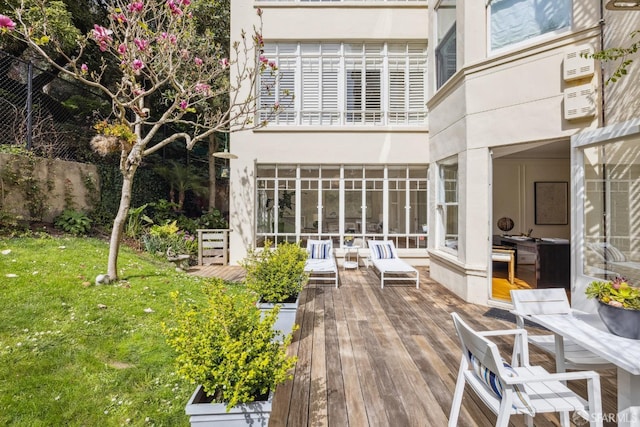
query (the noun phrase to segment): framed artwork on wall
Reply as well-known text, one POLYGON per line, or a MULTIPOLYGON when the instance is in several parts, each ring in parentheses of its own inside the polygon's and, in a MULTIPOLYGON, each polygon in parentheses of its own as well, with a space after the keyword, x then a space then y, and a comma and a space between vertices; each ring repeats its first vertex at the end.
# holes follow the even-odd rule
POLYGON ((535 225, 568 225, 568 182, 534 182, 535 225))

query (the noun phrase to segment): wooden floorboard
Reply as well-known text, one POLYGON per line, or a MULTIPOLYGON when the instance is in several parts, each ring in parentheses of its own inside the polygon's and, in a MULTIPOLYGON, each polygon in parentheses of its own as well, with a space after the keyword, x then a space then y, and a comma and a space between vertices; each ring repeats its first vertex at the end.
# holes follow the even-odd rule
MULTIPOLYGON (((297 316, 298 328, 287 351, 298 358, 292 380, 280 385, 275 394, 270 426, 285 427, 325 426, 329 427, 446 426, 461 356, 450 313, 456 311, 473 327, 479 330, 511 329, 516 326, 511 322, 486 315, 489 308, 466 303, 429 277, 428 269, 420 266, 420 289, 410 284, 390 284, 381 290, 379 277, 370 269, 363 267, 357 270, 340 271, 340 288, 319 283, 309 284, 303 291, 297 316)), ((466 389, 458 426, 494 426, 496 418, 476 396, 466 389)), ((616 370, 600 370, 604 413, 616 413, 616 370)), ((241 281, 245 271, 239 267, 206 266, 191 269, 189 273, 204 277, 215 276, 231 281, 241 281)), ((555 362, 546 355, 530 349, 532 363, 543 365, 548 371, 554 371, 555 362)), ((534 426, 557 426, 560 422, 555 414, 542 414, 535 417, 534 426)), ((510 339, 503 338, 495 340, 505 355, 510 355, 510 339)), ((525 426, 523 416, 511 418, 513 426, 525 426)), ((586 393, 584 383, 574 387, 580 394, 586 393)), ((543 333, 533 328, 532 333, 543 333)))

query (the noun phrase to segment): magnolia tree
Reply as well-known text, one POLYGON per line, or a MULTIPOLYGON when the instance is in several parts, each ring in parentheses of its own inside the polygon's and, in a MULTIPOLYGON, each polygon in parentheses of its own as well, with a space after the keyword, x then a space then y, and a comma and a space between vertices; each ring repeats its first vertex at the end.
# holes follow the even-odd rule
MULTIPOLYGON (((182 141, 189 150, 200 141, 205 141, 216 132, 231 132, 264 125, 252 121, 257 105, 255 86, 260 73, 275 73, 276 65, 259 54, 263 44, 260 24, 249 34, 243 31, 238 40, 229 47, 217 45, 206 34, 198 34, 190 0, 136 0, 129 3, 119 0, 111 1, 108 26, 94 25, 94 29, 84 36, 77 36, 74 54, 67 54, 62 40, 50 30, 46 17, 46 0, 37 0, 28 8, 24 2, 10 16, 0 15, 0 34, 22 40, 61 73, 102 92, 112 103, 111 116, 95 125, 98 134, 90 143, 99 154, 119 153, 123 180, 120 203, 111 234, 107 274, 110 280, 118 279, 117 262, 120 243, 130 204, 133 179, 137 168, 145 157, 176 141, 182 141), (102 53, 102 65, 95 69, 89 69, 82 57, 90 43, 96 43, 102 53), (108 66, 117 67, 119 80, 108 85, 103 78, 108 66), (54 55, 64 57, 67 63, 62 66, 52 59, 54 55), (180 130, 167 135, 167 125, 180 130), (235 67, 234 80, 230 80, 230 67, 235 67), (148 108, 153 98, 156 112, 148 108), (39 16, 36 24, 28 17, 39 16)), ((257 21, 261 23, 261 12, 259 8, 257 21)), ((276 112, 278 105, 273 105, 272 112, 276 112)))

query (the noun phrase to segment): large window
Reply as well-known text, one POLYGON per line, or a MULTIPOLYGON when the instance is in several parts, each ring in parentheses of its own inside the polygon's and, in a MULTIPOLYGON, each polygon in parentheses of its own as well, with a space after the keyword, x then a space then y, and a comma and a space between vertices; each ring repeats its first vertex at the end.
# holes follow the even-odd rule
POLYGON ((457 64, 456 11, 456 4, 455 0, 443 0, 437 5, 436 12, 437 43, 435 51, 436 63, 436 85, 438 89, 442 85, 456 72, 457 64))
POLYGON ((493 50, 516 44, 542 35, 567 28, 571 25, 572 11, 572 0, 490 0, 489 7, 490 48, 493 50))
POLYGON ((458 209, 459 205, 458 190, 458 168, 457 157, 443 162, 439 166, 439 189, 437 209, 440 225, 442 232, 438 242, 438 246, 448 251, 457 253, 458 247, 458 209))
POLYGON ((332 238, 337 248, 341 246, 345 237, 369 239, 393 238, 398 248, 411 248, 426 247, 428 228, 426 223, 427 213, 427 166, 413 166, 351 165, 346 166, 328 165, 315 166, 259 165, 257 169, 257 215, 256 220, 257 246, 261 246, 266 239, 277 242, 288 241, 304 241, 310 238, 332 238))
POLYGON ((426 125, 426 43, 269 43, 264 48, 264 56, 278 65, 278 71, 274 74, 266 73, 260 77, 260 121, 267 120, 274 124, 283 125, 347 126, 352 125, 426 125), (271 109, 275 102, 279 102, 282 112, 273 118, 271 109))
POLYGON ((610 279, 620 276, 627 277, 634 285, 640 282, 640 140, 635 139, 585 148, 583 152, 584 162, 583 235, 584 246, 583 259, 583 271, 585 275, 603 279, 610 279))

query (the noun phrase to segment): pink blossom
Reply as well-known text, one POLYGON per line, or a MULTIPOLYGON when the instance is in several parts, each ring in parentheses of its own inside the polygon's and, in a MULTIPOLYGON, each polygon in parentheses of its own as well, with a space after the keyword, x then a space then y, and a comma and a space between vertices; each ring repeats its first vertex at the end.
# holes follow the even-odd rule
POLYGON ((89 73, 88 72, 88 68, 87 64, 83 63, 80 68, 82 73, 83 74, 89 73))
POLYGON ((11 31, 15 29, 16 25, 16 23, 10 19, 7 15, 0 14, 0 30, 3 32, 11 31))
POLYGON ((203 93, 209 92, 210 88, 210 85, 203 83, 197 83, 195 86, 195 91, 198 92, 205 92, 203 93))
POLYGON ((143 6, 144 6, 142 1, 137 1, 128 5, 128 8, 129 12, 140 12, 143 10, 143 6))
POLYGON ((201 66, 203 64, 203 60, 201 58, 197 57, 196 58, 195 56, 194 61, 197 66, 201 66))
POLYGON ((191 3, 191 1, 189 0, 181 0, 181 4, 184 6, 189 6, 191 3))
POLYGON ((142 60, 138 59, 134 59, 132 63, 132 68, 136 73, 138 72, 145 67, 145 66, 142 60))
POLYGON ((276 63, 273 61, 269 61, 268 63, 269 67, 274 68, 276 68, 276 63))
POLYGON ((258 16, 262 16, 262 12, 263 13, 261 8, 257 8, 257 14, 258 16))
POLYGON ((177 41, 177 37, 175 35, 164 32, 158 37, 159 42, 160 41, 168 41, 173 45, 175 45, 177 41))
POLYGON ((121 13, 117 13, 119 14, 114 14, 113 17, 114 20, 119 23, 126 23, 127 21, 127 19, 125 15, 121 13))
POLYGON ((188 106, 188 104, 186 100, 182 100, 179 104, 179 106, 182 110, 186 110, 188 106))
POLYGON ((106 51, 108 47, 108 43, 112 42, 111 34, 114 32, 105 28, 94 23, 94 28, 92 31, 92 35, 94 39, 98 44, 101 51, 106 51))
POLYGON ((171 11, 172 14, 179 16, 181 16, 183 13, 179 6, 173 1, 175 0, 168 0, 166 4, 168 4, 167 5, 171 11))
POLYGON ((133 90, 133 94, 136 96, 138 96, 144 93, 144 90, 140 88, 137 88, 133 90))
POLYGON ((122 43, 118 46, 117 50, 120 55, 124 55, 126 53, 127 49, 126 45, 123 43, 122 43))
POLYGON ((264 64, 267 64, 268 62, 268 60, 264 55, 260 55, 259 57, 259 61, 264 64))
POLYGON ((229 60, 227 58, 223 58, 219 60, 219 64, 224 68, 227 68, 229 65, 229 60))
POLYGON ((148 47, 149 43, 147 40, 143 39, 135 38, 134 41, 134 43, 140 51, 144 51, 148 47))

